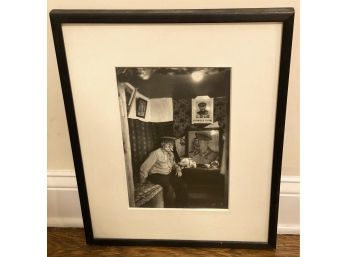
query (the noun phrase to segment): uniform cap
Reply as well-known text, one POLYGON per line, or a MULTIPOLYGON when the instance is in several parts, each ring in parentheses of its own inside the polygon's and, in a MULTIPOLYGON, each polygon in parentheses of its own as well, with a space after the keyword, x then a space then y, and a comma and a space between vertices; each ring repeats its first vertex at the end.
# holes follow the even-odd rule
POLYGON ((162 140, 160 141, 172 141, 170 140, 174 141, 177 139, 175 137, 167 136, 163 136, 159 138, 162 140))
POLYGON ((199 131, 201 132, 197 132, 195 133, 196 137, 196 138, 208 141, 211 140, 212 140, 212 138, 209 132, 199 131))

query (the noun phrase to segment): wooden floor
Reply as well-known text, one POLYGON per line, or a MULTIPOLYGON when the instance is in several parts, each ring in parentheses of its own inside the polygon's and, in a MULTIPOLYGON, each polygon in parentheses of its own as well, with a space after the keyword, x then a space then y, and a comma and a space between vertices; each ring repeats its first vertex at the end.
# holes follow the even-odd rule
POLYGON ((280 257, 295 257, 299 256, 299 236, 293 235, 278 235, 278 242, 276 250, 261 250, 239 249, 215 248, 200 248, 178 247, 126 247, 104 246, 94 246, 86 245, 83 229, 73 228, 48 228, 48 257, 59 256, 59 257, 72 256, 139 256, 143 257, 152 256, 174 256, 178 257, 183 256, 229 256, 238 257, 242 256, 249 257, 269 257, 273 256, 280 257))

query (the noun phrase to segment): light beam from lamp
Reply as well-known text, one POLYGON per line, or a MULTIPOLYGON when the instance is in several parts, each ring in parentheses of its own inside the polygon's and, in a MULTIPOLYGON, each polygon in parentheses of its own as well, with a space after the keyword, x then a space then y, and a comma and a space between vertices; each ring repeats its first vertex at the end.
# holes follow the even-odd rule
POLYGON ((196 71, 192 73, 191 76, 193 80, 193 81, 198 82, 199 82, 203 79, 204 75, 204 72, 202 71, 196 71))

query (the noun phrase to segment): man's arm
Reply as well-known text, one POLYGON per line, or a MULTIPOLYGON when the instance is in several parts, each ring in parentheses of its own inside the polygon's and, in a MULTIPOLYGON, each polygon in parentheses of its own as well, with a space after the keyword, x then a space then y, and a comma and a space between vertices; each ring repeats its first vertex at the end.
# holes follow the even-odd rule
POLYGON ((140 183, 144 183, 147 177, 149 172, 153 166, 156 162, 158 158, 156 152, 154 151, 150 153, 150 154, 141 166, 140 169, 140 183))
POLYGON ((183 176, 182 175, 181 167, 175 162, 174 154, 172 153, 171 152, 172 167, 172 171, 174 170, 176 175, 179 177, 183 176))

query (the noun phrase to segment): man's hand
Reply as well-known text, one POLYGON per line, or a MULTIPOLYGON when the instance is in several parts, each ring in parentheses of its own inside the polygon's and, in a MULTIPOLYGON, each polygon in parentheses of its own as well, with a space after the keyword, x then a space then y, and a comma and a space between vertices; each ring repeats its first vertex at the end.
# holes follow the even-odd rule
POLYGON ((181 177, 182 177, 182 172, 180 167, 177 167, 176 170, 176 176, 181 177))

